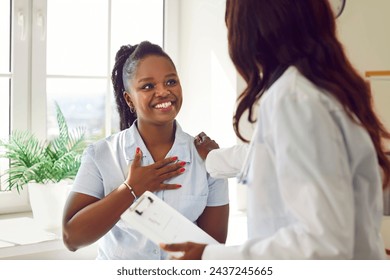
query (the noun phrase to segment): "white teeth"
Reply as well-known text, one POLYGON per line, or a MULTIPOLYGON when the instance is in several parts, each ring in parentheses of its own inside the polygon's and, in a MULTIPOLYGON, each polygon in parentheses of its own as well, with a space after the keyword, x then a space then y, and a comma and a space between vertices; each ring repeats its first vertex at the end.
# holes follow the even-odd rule
POLYGON ((163 103, 155 105, 155 108, 159 109, 164 108, 166 108, 172 105, 172 103, 170 102, 167 102, 163 103))

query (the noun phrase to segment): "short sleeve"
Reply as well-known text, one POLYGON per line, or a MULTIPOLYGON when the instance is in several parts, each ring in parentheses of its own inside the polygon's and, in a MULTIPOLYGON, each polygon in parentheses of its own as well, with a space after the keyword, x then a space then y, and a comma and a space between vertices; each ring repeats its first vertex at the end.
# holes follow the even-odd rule
POLYGON ((220 206, 225 205, 229 203, 229 194, 228 183, 227 179, 215 179, 213 178, 208 174, 209 193, 207 201, 207 206, 220 206))
POLYGON ((102 177, 95 160, 95 155, 94 146, 90 144, 86 149, 83 154, 80 167, 74 181, 72 191, 81 193, 89 195, 100 199, 104 197, 104 187, 102 177))

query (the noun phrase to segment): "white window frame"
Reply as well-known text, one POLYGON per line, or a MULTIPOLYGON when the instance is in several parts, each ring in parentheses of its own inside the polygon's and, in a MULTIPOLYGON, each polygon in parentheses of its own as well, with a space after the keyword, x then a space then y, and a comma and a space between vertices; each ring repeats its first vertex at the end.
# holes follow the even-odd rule
MULTIPOLYGON (((10 100, 11 106, 11 129, 24 130, 31 130, 30 114, 30 73, 29 67, 26 67, 26 63, 29 59, 30 55, 29 53, 31 48, 29 38, 31 35, 31 1, 27 0, 13 0, 12 17, 12 53, 18 53, 18 55, 13 57, 12 73, 10 74, 11 80, 11 88, 13 93, 10 100), (19 83, 15 81, 27 81, 24 83, 19 83)), ((27 190, 23 189, 20 194, 15 190, 0 193, 0 213, 8 213, 24 211, 28 211, 31 209, 29 205, 27 190)))

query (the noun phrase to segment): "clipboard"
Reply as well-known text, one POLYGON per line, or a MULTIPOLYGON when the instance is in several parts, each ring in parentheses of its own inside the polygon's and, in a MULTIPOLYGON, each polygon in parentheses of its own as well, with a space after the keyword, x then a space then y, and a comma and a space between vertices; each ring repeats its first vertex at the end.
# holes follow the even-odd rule
POLYGON ((191 241, 191 242, 211 244, 219 244, 216 240, 172 207, 151 192, 147 191, 137 199, 121 216, 121 220, 128 226, 138 231, 145 236, 158 245, 161 243, 178 243, 191 241))

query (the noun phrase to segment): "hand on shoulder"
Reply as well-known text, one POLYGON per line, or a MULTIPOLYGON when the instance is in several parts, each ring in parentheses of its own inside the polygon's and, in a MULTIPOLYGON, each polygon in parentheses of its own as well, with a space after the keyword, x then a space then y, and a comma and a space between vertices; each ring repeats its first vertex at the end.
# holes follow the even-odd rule
POLYGON ((210 151, 215 149, 219 149, 219 145, 213 140, 208 137, 203 131, 196 136, 194 140, 194 144, 197 150, 197 151, 202 159, 205 160, 207 156, 210 151))

